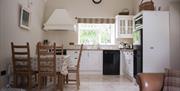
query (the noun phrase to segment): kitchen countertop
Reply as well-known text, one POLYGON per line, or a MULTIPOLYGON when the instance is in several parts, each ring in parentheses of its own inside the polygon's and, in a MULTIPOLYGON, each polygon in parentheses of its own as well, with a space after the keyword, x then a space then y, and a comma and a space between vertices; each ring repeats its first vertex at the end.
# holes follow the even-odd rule
MULTIPOLYGON (((109 50, 114 50, 127 51, 133 51, 133 49, 121 48, 122 49, 116 48, 102 48, 96 49, 90 48, 92 49, 85 49, 85 48, 82 50, 85 50, 89 51, 87 50, 92 51, 96 51, 109 50)), ((77 48, 64 48, 67 50, 80 50, 77 48)))
MULTIPOLYGON (((82 49, 84 50, 95 51, 108 50, 121 50, 119 49, 82 49)), ((78 49, 71 49, 67 48, 67 50, 80 50, 78 49)))
MULTIPOLYGON (((116 50, 129 51, 133 50, 134 49, 126 48, 118 48, 118 46, 116 45, 99 45, 101 46, 93 45, 89 46, 91 45, 84 45, 83 48, 83 50, 96 51, 109 50, 116 50)), ((79 45, 76 45, 72 46, 65 46, 64 49, 71 50, 79 50, 80 48, 80 46, 79 45)))
POLYGON ((124 51, 133 51, 135 49, 129 48, 122 48, 119 50, 124 51))
MULTIPOLYGON (((116 45, 84 45, 83 48, 85 50, 107 50, 105 49, 110 50, 119 50, 118 46, 116 45)), ((64 49, 71 50, 75 50, 80 49, 80 45, 75 45, 73 46, 65 46, 64 49)))

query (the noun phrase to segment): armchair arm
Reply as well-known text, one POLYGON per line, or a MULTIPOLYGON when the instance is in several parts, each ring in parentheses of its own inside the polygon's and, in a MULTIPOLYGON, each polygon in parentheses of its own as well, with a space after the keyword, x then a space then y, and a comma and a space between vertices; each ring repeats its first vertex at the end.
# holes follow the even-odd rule
POLYGON ((137 75, 137 80, 136 78, 138 85, 139 83, 140 91, 162 91, 164 76, 164 74, 162 73, 141 73, 137 75))

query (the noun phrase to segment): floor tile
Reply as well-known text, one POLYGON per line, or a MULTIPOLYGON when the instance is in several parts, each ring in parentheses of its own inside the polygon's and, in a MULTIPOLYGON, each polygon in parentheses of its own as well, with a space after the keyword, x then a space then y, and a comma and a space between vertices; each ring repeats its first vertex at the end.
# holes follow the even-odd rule
MULTIPOLYGON (((139 91, 138 87, 135 82, 130 81, 130 80, 123 76, 115 75, 109 75, 93 74, 81 74, 80 78, 81 82, 81 85, 79 90, 78 91, 139 91)), ((76 88, 75 86, 69 85, 65 87, 65 91, 77 91, 76 88)))

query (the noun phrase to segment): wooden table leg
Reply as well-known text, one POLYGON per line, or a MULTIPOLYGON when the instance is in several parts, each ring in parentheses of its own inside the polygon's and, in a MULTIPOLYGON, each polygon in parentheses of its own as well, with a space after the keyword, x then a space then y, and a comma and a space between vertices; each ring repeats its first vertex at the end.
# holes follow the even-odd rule
POLYGON ((62 74, 60 73, 58 73, 58 89, 59 87, 60 91, 63 91, 64 87, 64 78, 62 74))

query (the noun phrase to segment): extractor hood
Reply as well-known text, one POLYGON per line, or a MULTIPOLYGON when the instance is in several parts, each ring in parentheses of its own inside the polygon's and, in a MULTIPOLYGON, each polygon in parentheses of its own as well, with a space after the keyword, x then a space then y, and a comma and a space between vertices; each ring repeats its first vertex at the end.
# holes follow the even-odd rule
POLYGON ((71 17, 65 9, 55 9, 55 10, 44 25, 44 30, 74 30, 74 26, 76 22, 76 20, 71 17))

